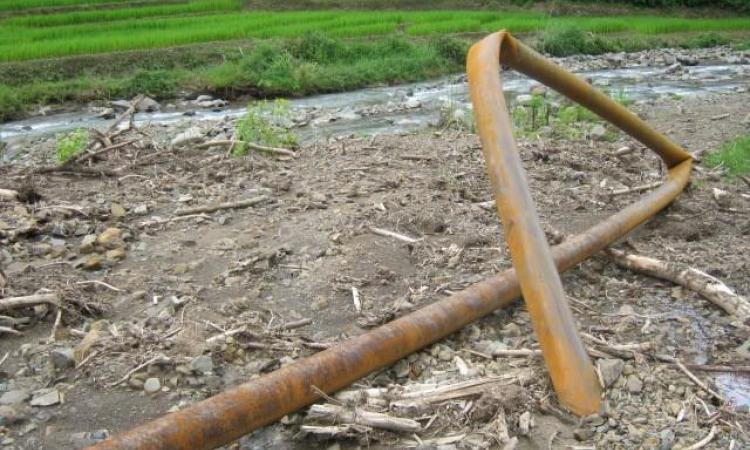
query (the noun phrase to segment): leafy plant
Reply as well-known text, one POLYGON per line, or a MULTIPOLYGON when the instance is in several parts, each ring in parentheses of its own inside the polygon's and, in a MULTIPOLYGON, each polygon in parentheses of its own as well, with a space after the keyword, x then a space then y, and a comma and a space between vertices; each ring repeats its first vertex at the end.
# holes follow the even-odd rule
POLYGON ((59 162, 63 163, 67 161, 71 158, 81 153, 85 148, 88 142, 88 130, 80 128, 72 132, 66 134, 59 138, 56 147, 56 154, 59 162))
POLYGON ((233 154, 237 156, 244 156, 248 151, 247 143, 253 143, 270 146, 279 146, 284 147, 297 145, 297 137, 284 126, 283 122, 289 120, 290 112, 288 101, 280 99, 273 101, 261 101, 250 103, 246 115, 239 120, 236 127, 237 138, 241 141, 234 147, 233 154))

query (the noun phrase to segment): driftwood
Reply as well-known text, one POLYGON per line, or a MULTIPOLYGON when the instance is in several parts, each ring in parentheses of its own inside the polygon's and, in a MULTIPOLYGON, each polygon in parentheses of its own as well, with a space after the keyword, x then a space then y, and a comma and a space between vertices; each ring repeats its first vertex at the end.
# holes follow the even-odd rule
POLYGON ((750 302, 736 293, 720 280, 706 273, 694 268, 677 264, 666 263, 656 259, 639 255, 629 254, 619 250, 609 249, 608 254, 618 266, 654 277, 670 281, 693 291, 697 293, 739 320, 745 324, 750 318, 750 302))
POLYGON ((236 140, 218 140, 214 141, 211 141, 196 145, 195 148, 199 149, 217 146, 231 146, 230 148, 238 144, 242 144, 251 149, 277 155, 295 157, 296 153, 288 149, 265 146, 251 142, 236 140))
POLYGON ((308 419, 334 423, 339 424, 355 424, 373 428, 399 432, 413 433, 421 430, 421 425, 417 421, 410 419, 390 416, 386 414, 368 411, 357 408, 353 409, 331 404, 317 404, 310 407, 307 416, 308 419))
POLYGON ((266 201, 270 197, 263 195, 249 199, 235 202, 224 203, 199 207, 184 209, 176 211, 174 215, 179 216, 192 215, 204 213, 209 213, 226 209, 237 209, 251 207, 266 201))
POLYGON ((43 294, 36 294, 27 296, 15 297, 11 297, 0 299, 0 310, 6 310, 24 307, 34 306, 40 304, 49 304, 59 306, 60 304, 60 296, 56 293, 47 293, 43 294))
POLYGON ((392 231, 374 227, 370 227, 370 231, 375 234, 386 237, 391 237, 407 243, 414 243, 418 242, 422 240, 421 238, 412 238, 392 231))

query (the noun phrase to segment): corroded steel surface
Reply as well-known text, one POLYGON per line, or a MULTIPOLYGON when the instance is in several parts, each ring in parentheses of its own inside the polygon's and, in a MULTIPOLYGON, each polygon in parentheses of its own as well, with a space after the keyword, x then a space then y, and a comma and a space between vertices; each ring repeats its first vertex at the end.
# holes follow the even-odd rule
MULTIPOLYGON (((498 308, 508 305, 521 294, 515 270, 511 269, 440 301, 331 348, 179 411, 159 418, 93 446, 92 449, 211 449, 230 442, 241 436, 270 423, 319 399, 312 386, 326 392, 333 392, 438 340, 498 308)), ((688 182, 692 161, 687 153, 653 130, 626 109, 577 78, 565 72, 513 39, 508 33, 501 32, 489 36, 472 50, 472 55, 487 59, 487 69, 497 70, 498 60, 544 83, 594 111, 661 155, 670 169, 664 184, 634 203, 586 231, 563 242, 550 252, 558 271, 565 271, 609 245, 668 205, 682 190, 688 182)), ((500 90, 499 77, 486 84, 488 90, 500 90)))

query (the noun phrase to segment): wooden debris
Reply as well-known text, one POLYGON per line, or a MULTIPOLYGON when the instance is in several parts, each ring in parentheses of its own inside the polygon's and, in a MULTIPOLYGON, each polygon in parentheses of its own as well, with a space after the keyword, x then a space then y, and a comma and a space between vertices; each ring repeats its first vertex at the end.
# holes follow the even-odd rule
POLYGON ((261 195, 250 199, 235 202, 231 202, 186 209, 176 211, 174 215, 179 216, 193 215, 203 213, 209 213, 221 210, 230 209, 238 209, 250 207, 257 205, 269 199, 269 197, 265 195, 261 195))
POLYGON ((662 180, 657 182, 655 182, 629 188, 625 188, 611 191, 611 195, 615 196, 619 195, 623 195, 636 192, 640 192, 645 191, 656 188, 663 184, 662 180))
POLYGON ((654 277, 670 281, 693 291, 699 294, 745 324, 750 318, 750 302, 736 293, 721 281, 710 275, 697 269, 677 264, 669 264, 653 258, 626 253, 620 250, 610 249, 606 252, 618 266, 654 277))
POLYGON ((362 306, 359 292, 357 288, 353 286, 352 286, 351 290, 352 294, 352 298, 355 309, 357 313, 361 313, 362 310, 362 306))
POLYGON ((11 297, 0 299, 0 310, 6 310, 24 307, 34 306, 40 304, 48 304, 56 306, 60 306, 60 296, 56 293, 47 293, 43 294, 36 294, 27 296, 15 297, 11 297))
POLYGON ((717 430, 717 426, 713 425, 710 430, 708 434, 705 438, 698 442, 690 446, 684 448, 681 450, 698 450, 704 447, 710 443, 714 439, 717 430))
POLYGON ((415 243, 424 239, 422 238, 412 238, 392 231, 374 227, 369 227, 370 231, 378 235, 386 237, 391 237, 407 243, 415 243))
POLYGON ((288 149, 265 146, 251 142, 235 140, 217 140, 215 141, 211 141, 196 145, 195 148, 201 149, 202 148, 208 148, 216 146, 230 146, 231 149, 237 144, 243 144, 248 148, 255 150, 282 156, 296 157, 296 153, 288 149))
POLYGON ((391 415, 368 411, 357 408, 351 409, 336 405, 330 404, 317 404, 310 407, 306 419, 337 423, 362 425, 376 429, 382 429, 397 432, 402 432, 413 433, 421 430, 421 425, 416 421, 411 419, 389 416, 391 415))

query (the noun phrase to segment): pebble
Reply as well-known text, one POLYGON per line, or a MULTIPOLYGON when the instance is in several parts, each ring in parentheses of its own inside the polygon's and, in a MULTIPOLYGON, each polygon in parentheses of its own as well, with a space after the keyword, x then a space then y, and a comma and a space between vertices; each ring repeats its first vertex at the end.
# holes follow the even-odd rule
POLYGON ((625 365, 623 360, 617 359, 600 359, 597 363, 598 369, 601 376, 604 388, 608 388, 614 384, 617 381, 621 374, 625 365))
POLYGON ((628 392, 633 393, 639 393, 642 391, 643 385, 642 381, 638 377, 638 376, 633 374, 633 375, 628 376, 627 380, 626 385, 628 392))
POLYGON ((117 203, 112 203, 110 207, 110 213, 112 217, 119 218, 123 217, 127 214, 125 208, 121 205, 117 203))
POLYGON ((121 240, 122 230, 114 227, 110 227, 105 230, 97 237, 96 242, 100 245, 105 248, 111 249, 120 246, 121 240))
POLYGON ((103 262, 103 258, 99 255, 91 255, 83 261, 82 268, 86 270, 97 270, 101 269, 103 262))
POLYGON ((49 389, 42 389, 34 393, 34 396, 29 403, 33 406, 52 406, 61 403, 61 395, 59 391, 53 387, 49 389))
POLYGON ((154 393, 158 392, 161 388, 161 384, 159 380, 160 379, 153 377, 155 378, 149 378, 144 382, 143 387, 146 393, 154 393))
POLYGON ((97 241, 97 236, 92 234, 84 236, 79 247, 79 251, 84 254, 90 253, 94 251, 95 245, 97 241))
POLYGON ((146 215, 149 211, 149 209, 147 205, 143 204, 139 205, 133 210, 134 214, 139 215, 146 215))
POLYGON ((74 448, 78 449, 82 449, 88 447, 106 439, 109 437, 109 431, 105 429, 88 432, 84 432, 74 433, 70 435, 70 441, 74 448))
POLYGON ((213 371, 214 367, 213 361, 210 355, 202 355, 193 359, 190 364, 190 367, 193 371, 204 375, 209 374, 213 371))
POLYGON ((5 392, 0 398, 0 404, 5 405, 13 405, 22 403, 30 398, 31 396, 28 390, 18 389, 5 392))

